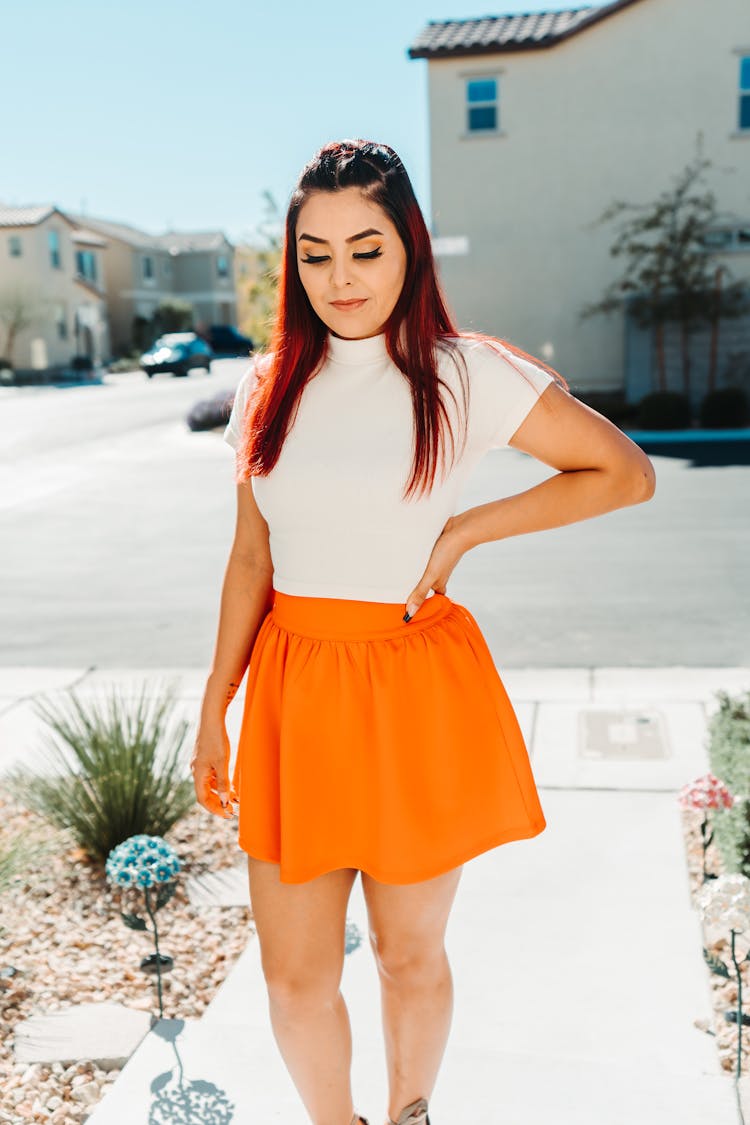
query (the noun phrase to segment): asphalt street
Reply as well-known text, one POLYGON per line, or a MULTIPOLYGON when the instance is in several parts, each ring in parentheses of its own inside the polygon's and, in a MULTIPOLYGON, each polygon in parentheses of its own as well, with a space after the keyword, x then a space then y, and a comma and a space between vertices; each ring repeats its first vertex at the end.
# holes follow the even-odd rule
MULTIPOLYGON (((210 376, 199 370, 182 380, 162 374, 149 382, 140 372, 107 376, 100 387, 0 388, 0 662, 3 666, 129 668, 208 667, 214 641, 222 577, 234 529, 233 454, 218 430, 190 433, 184 418, 193 403, 235 386, 248 360, 217 361, 210 376)), ((681 449, 682 456, 652 455, 657 477, 656 493, 649 502, 567 526, 481 545, 463 556, 448 585, 448 595, 469 607, 484 628, 500 667, 663 666, 750 665, 750 523, 748 519, 749 465, 714 464, 704 449, 696 463, 681 449)), ((527 489, 556 471, 515 450, 489 451, 467 486, 457 510, 527 489)))

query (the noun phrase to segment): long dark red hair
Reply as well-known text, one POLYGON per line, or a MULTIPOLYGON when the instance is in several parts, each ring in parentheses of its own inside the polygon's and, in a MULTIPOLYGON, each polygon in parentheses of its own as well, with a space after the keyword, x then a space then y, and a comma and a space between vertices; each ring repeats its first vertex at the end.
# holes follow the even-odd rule
MULTIPOLYGON (((450 314, 436 271, 430 236, 406 170, 397 154, 388 145, 356 139, 331 142, 322 147, 303 169, 289 203, 278 280, 278 302, 268 350, 255 356, 257 375, 254 392, 247 403, 236 467, 237 484, 254 475, 267 475, 275 465, 306 382, 326 359, 328 328, 312 308, 297 269, 296 232, 299 210, 313 192, 332 192, 354 186, 371 202, 380 206, 393 223, 405 248, 407 261, 403 289, 383 330, 389 356, 410 383, 414 417, 414 459, 404 498, 431 488, 439 455, 444 468, 446 426, 455 456, 455 440, 439 387, 448 385, 439 376, 437 350, 446 348, 463 361, 456 339, 467 338, 498 345, 548 371, 567 392, 568 384, 556 370, 506 341, 483 333, 459 331, 450 314)), ((463 395, 465 408, 470 389, 464 361, 463 395)))

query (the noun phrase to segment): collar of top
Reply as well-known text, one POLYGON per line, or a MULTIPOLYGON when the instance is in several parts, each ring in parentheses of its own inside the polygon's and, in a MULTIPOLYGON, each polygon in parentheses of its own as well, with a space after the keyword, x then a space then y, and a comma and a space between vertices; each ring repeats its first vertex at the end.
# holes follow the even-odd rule
POLYGON ((358 365, 369 363, 388 357, 385 332, 366 338, 358 339, 339 337, 328 331, 328 356, 332 361, 343 364, 358 365))

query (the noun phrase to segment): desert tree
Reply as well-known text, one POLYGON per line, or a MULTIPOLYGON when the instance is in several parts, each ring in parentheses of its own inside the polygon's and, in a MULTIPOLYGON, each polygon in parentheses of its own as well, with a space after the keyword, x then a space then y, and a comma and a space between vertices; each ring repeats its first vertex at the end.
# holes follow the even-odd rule
POLYGON ((733 279, 728 266, 716 262, 712 250, 712 236, 720 220, 715 193, 702 183, 706 170, 714 164, 702 155, 702 133, 698 134, 695 156, 676 177, 672 187, 647 203, 632 203, 616 198, 588 228, 619 219, 626 212, 630 217, 618 223, 618 233, 608 253, 626 259, 623 274, 610 283, 599 302, 582 307, 580 319, 619 308, 629 297, 630 309, 639 327, 654 327, 659 390, 667 390, 664 326, 671 321, 679 324, 683 388, 688 396, 691 390, 690 336, 697 326, 707 321, 711 326, 709 358, 709 390, 715 386, 720 318, 743 315, 749 308, 745 281, 733 279))

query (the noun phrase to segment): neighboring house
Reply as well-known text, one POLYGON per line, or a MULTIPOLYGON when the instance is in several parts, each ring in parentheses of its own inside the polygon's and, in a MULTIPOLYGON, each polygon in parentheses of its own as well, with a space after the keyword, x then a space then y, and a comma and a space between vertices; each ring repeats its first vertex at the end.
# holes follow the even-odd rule
POLYGON ((6 358, 16 370, 29 372, 68 367, 75 355, 86 356, 98 365, 110 357, 103 261, 106 251, 106 240, 95 232, 78 225, 51 203, 21 207, 0 204, 0 358, 6 358))
POLYGON ((106 237, 108 245, 104 266, 108 298, 108 308, 112 351, 113 355, 129 353, 132 346, 134 317, 140 316, 148 321, 162 300, 169 299, 173 293, 173 270, 171 258, 166 250, 159 246, 155 237, 123 223, 110 222, 71 213, 73 219, 90 227, 106 237))
POLYGON ((236 301, 234 283, 233 246, 221 232, 168 232, 162 235, 151 235, 127 224, 93 218, 87 215, 73 215, 74 219, 105 236, 108 244, 105 266, 113 353, 118 354, 128 353, 133 346, 134 324, 138 318, 149 322, 161 301, 177 298, 187 301, 192 307, 194 327, 201 331, 211 324, 234 324, 236 320, 236 301))
MULTIPOLYGON (((675 177, 696 157, 696 135, 703 133, 703 154, 715 163, 706 176, 726 220, 717 232, 718 261, 727 264, 736 278, 750 278, 750 23, 748 0, 617 0, 597 8, 429 22, 407 51, 411 58, 428 60, 432 233, 442 281, 460 326, 502 336, 561 371, 575 391, 620 389, 628 383, 628 317, 621 311, 579 320, 582 307, 600 301, 608 285, 623 273, 624 261, 608 254, 618 230, 611 224, 590 226, 614 199, 647 204, 674 186, 675 177)), ((638 361, 643 394, 650 354, 641 348, 638 361)), ((737 328, 733 343, 750 345, 750 326, 745 321, 744 338, 737 328)))
POLYGON ((167 250, 174 263, 174 292, 192 304, 196 329, 203 330, 212 324, 235 325, 237 318, 237 307, 234 271, 234 248, 224 234, 218 231, 191 232, 183 233, 170 231, 158 238, 158 242, 167 250))

